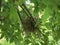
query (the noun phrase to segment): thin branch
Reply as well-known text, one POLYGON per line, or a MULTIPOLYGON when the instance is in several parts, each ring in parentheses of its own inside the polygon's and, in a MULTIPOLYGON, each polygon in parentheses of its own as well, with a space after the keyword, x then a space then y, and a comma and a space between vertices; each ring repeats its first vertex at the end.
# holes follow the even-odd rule
POLYGON ((17 8, 17 12, 20 19, 23 25, 23 20, 20 13, 18 9, 17 8))
POLYGON ((25 12, 29 18, 33 21, 34 25, 36 24, 36 23, 32 15, 25 5, 26 4, 24 4, 20 5, 20 6, 25 12))

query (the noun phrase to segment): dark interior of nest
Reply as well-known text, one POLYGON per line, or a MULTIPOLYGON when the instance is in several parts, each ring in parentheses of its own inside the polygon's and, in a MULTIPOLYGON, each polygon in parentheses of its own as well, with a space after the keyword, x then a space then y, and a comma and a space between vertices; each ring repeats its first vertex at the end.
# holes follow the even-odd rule
POLYGON ((36 27, 32 19, 28 18, 27 18, 23 20, 23 25, 22 23, 24 30, 22 30, 26 32, 26 33, 30 32, 34 32, 33 33, 37 31, 39 29, 37 25, 36 27))

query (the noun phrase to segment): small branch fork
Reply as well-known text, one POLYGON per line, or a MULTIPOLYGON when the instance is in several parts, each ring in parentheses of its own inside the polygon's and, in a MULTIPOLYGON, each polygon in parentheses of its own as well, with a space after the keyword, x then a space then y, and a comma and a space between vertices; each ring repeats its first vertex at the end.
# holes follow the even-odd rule
MULTIPOLYGON (((25 5, 26 4, 23 4, 19 6, 24 10, 24 11, 28 17, 29 18, 33 21, 33 23, 34 27, 36 23, 32 15, 25 5)), ((17 12, 19 16, 22 23, 23 24, 22 18, 20 13, 18 9, 17 8, 17 12)), ((45 37, 46 37, 45 34, 44 34, 39 30, 40 33, 45 37)))

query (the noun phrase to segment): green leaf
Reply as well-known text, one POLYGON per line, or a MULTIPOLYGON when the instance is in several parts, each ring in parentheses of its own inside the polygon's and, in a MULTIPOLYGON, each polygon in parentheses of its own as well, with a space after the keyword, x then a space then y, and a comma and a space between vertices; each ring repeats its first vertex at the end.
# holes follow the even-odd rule
POLYGON ((20 5, 24 4, 26 0, 16 0, 15 3, 16 5, 20 5))
POLYGON ((51 14, 52 10, 50 8, 46 7, 44 11, 44 14, 42 16, 42 22, 45 23, 47 22, 45 21, 49 21, 50 16, 51 18, 51 14))
POLYGON ((10 9, 10 14, 9 18, 12 23, 14 23, 19 22, 19 18, 17 13, 15 7, 12 6, 10 9))
POLYGON ((52 29, 52 25, 49 21, 49 23, 45 23, 46 28, 51 30, 52 29))

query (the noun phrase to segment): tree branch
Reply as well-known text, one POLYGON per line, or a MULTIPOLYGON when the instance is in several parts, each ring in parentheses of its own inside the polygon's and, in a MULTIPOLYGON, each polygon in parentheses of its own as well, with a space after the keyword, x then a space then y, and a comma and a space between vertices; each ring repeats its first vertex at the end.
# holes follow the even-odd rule
POLYGON ((29 18, 31 19, 35 26, 36 23, 32 15, 25 5, 26 4, 22 4, 22 5, 19 6, 24 10, 28 17, 29 18))

